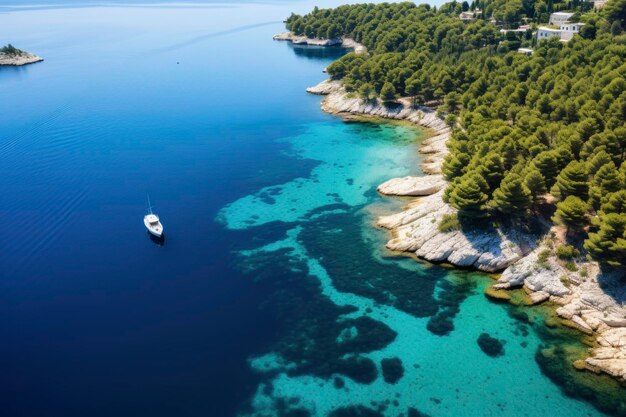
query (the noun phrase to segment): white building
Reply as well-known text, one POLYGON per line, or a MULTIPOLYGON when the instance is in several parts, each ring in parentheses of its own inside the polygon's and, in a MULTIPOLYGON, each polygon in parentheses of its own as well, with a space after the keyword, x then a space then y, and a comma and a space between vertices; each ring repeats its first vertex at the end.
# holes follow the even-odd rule
POLYGON ((574 13, 560 12, 555 12, 550 15, 549 24, 557 26, 561 26, 560 25, 568 22, 570 18, 574 15, 574 13))
POLYGON ((473 20, 475 17, 475 13, 473 12, 469 12, 461 12, 459 16, 459 19, 462 20, 473 20))
POLYGON ((520 48, 516 51, 519 53, 529 56, 531 56, 533 53, 534 52, 533 49, 527 48, 520 48))
POLYGON ((560 29, 553 29, 548 27, 542 26, 540 26, 537 31, 537 40, 547 39, 553 37, 559 37, 560 39, 561 33, 560 29))
POLYGON ((568 23, 561 25, 560 29, 561 33, 561 40, 566 41, 570 40, 575 34, 579 33, 580 29, 585 24, 581 23, 568 23))
POLYGON ((569 41, 575 34, 579 33, 581 27, 584 26, 584 23, 566 23, 561 25, 559 29, 555 29, 543 26, 539 27, 537 33, 537 40, 547 39, 551 37, 559 37, 561 41, 569 41))

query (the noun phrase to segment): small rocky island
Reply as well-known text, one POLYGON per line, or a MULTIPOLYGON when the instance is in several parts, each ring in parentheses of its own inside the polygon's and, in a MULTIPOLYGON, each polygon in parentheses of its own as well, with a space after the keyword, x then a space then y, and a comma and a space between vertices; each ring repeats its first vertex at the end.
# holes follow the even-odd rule
POLYGON ((28 52, 26 52, 16 48, 13 45, 9 44, 5 46, 0 48, 0 66, 21 66, 42 61, 43 61, 43 58, 28 52))

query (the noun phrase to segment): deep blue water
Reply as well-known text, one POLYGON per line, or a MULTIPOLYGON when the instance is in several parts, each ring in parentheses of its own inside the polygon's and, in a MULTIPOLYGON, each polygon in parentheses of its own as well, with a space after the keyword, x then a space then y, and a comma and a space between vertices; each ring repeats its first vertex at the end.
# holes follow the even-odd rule
POLYGON ((461 409, 486 415, 551 415, 556 406, 568 415, 602 415, 589 405, 566 397, 540 370, 534 358, 541 338, 509 317, 505 307, 489 304, 481 294, 482 276, 391 258, 381 247, 387 234, 370 227, 376 215, 397 209, 402 202, 379 199, 374 186, 390 177, 419 172, 416 141, 421 133, 407 127, 344 123, 319 111, 319 97, 306 95, 303 89, 324 79, 323 68, 346 51, 339 49, 304 48, 271 41, 271 35, 282 30, 281 20, 293 10, 303 12, 325 1, 259 4, 143 5, 136 6, 0 8, 0 39, 45 57, 44 63, 0 71, 0 416, 199 416, 327 414, 343 406, 353 416, 361 406, 394 417, 413 409, 436 415, 458 415, 461 409), (163 245, 150 239, 141 222, 148 192, 167 230, 163 245), (496 360, 482 354, 475 341, 482 331, 506 340, 506 355, 496 360), (381 376, 383 359, 400 359, 404 376, 392 385, 381 376), (529 405, 524 396, 541 394, 541 400, 529 405))

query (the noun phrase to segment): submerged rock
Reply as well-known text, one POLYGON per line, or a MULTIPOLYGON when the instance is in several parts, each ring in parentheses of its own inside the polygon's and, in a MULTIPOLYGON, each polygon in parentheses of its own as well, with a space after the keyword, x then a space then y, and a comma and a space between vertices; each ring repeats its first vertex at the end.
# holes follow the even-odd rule
POLYGON ((504 348, 503 343, 499 340, 490 336, 489 334, 485 333, 481 333, 477 340, 477 342, 481 350, 486 354, 491 357, 496 357, 504 355, 504 348))
POLYGON ((489 299, 495 302, 506 303, 507 303, 512 299, 511 295, 507 292, 503 290, 499 290, 495 289, 492 287, 487 287, 484 292, 488 299, 489 299))
POLYGON ((404 375, 404 368, 400 359, 396 357, 392 358, 381 359, 381 365, 384 381, 390 384, 394 384, 401 379, 404 375))

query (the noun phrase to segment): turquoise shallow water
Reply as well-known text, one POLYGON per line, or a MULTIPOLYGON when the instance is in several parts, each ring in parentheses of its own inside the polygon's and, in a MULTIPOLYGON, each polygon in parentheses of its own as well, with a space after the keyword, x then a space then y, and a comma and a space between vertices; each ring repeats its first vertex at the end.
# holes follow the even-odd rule
POLYGON ((265 377, 256 392, 246 415, 260 416, 307 410, 310 415, 325 416, 342 409, 348 415, 405 415, 414 410, 433 416, 469 415, 474 416, 553 416, 556 409, 568 416, 596 416, 601 414, 590 405, 564 397, 560 390, 542 374, 533 356, 541 341, 534 332, 510 316, 506 307, 490 303, 481 292, 489 282, 480 274, 448 270, 407 260, 388 258, 381 247, 386 232, 372 228, 373 215, 399 208, 397 202, 384 206, 372 190, 383 178, 415 172, 415 145, 406 144, 407 128, 348 124, 329 130, 330 126, 312 124, 304 134, 289 138, 295 157, 314 159, 318 164, 307 177, 267 187, 233 202, 221 211, 220 218, 229 228, 252 228, 277 222, 290 222, 283 239, 240 253, 242 264, 253 265, 254 271, 270 268, 277 263, 290 265, 291 272, 313 281, 319 296, 341 310, 334 319, 338 326, 309 333, 306 326, 322 326, 327 318, 309 320, 305 327, 295 326, 294 332, 303 332, 308 341, 296 341, 298 348, 321 352, 303 354, 278 344, 286 353, 271 351, 251 359, 251 367, 265 377), (359 338, 360 328, 353 323, 365 317, 381 324, 391 336, 365 334, 360 337, 377 337, 388 342, 374 348, 360 339, 350 350, 341 347, 359 338), (358 358, 373 364, 373 371, 364 365, 343 373, 341 367, 301 373, 300 368, 307 368, 318 354, 331 361, 358 358), (505 355, 494 358, 483 353, 476 342, 482 332, 504 341, 505 355), (441 335, 429 330, 430 318, 447 308, 453 310, 453 330, 441 335), (392 358, 400 359, 404 374, 394 383, 385 382, 381 362, 392 358), (462 294, 456 306, 445 301, 456 290, 462 294), (424 305, 403 303, 403 298, 429 300, 424 305), (345 279, 361 281, 346 285, 354 292, 340 291, 337 286, 346 286, 345 279), (388 275, 397 275, 414 282, 398 282, 388 275), (361 296, 377 287, 377 295, 361 296), (352 265, 337 267, 344 261, 352 265))
POLYGON ((42 55, 47 61, 29 67, 0 69, 0 305, 0 416, 244 416, 345 416, 492 415, 581 416, 602 416, 592 405, 567 397, 540 370, 534 356, 541 340, 538 328, 510 318, 510 308, 489 303, 481 293, 486 277, 390 256, 383 247, 387 232, 372 227, 376 215, 397 210, 405 201, 378 197, 375 186, 390 177, 419 173, 418 132, 406 126, 346 123, 319 111, 319 97, 306 95, 303 89, 324 79, 323 68, 346 51, 339 49, 305 48, 270 41, 290 11, 306 12, 317 2, 157 4, 75 7, 45 4, 31 7, 0 0, 0 34, 15 45, 42 55), (152 242, 141 223, 148 191, 167 227, 165 243, 152 242), (476 339, 484 332, 504 341, 504 355, 492 358, 479 349, 476 339))

